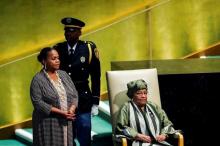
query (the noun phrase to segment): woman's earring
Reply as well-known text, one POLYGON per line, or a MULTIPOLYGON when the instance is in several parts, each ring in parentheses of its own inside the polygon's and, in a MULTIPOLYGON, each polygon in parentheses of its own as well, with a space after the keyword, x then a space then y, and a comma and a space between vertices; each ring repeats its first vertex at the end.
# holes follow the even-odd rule
POLYGON ((47 68, 45 63, 44 66, 45 71, 47 68))

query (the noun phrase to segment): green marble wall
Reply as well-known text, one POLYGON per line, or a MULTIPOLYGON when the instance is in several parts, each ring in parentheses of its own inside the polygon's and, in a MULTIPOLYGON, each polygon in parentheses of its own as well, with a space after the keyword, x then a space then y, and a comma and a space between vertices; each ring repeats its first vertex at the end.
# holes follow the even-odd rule
POLYGON ((2 126, 6 124, 11 124, 13 123, 22 121, 31 117, 32 111, 33 110, 29 94, 29 90, 30 84, 32 78, 36 72, 36 71, 40 69, 40 66, 36 59, 36 55, 33 56, 28 58, 6 66, 1 67, 0 70, 0 99, 1 97, 0 104, 0 126, 2 126))
MULTIPOLYGON (((29 88, 30 82, 34 74, 40 70, 40 65, 36 60, 36 55, 31 54, 38 52, 40 48, 51 45, 64 40, 63 33, 63 27, 59 22, 62 17, 71 16, 79 18, 85 21, 87 25, 85 29, 101 23, 105 20, 113 18, 118 15, 131 9, 137 5, 151 1, 149 0, 114 0, 110 1, 100 0, 76 0, 72 1, 68 0, 14 0, 13 2, 5 0, 0 0, 0 19, 1 17, 0 26, 0 92, 0 126, 3 125, 21 121, 27 118, 31 117, 32 107, 29 95, 29 88), (12 61, 23 58, 26 58, 7 64, 12 61)), ((88 35, 84 33, 83 40, 90 40, 95 42, 100 52, 101 63, 102 67, 102 92, 106 91, 106 85, 105 72, 110 69, 110 61, 123 61, 161 59, 176 59, 198 50, 203 49, 220 40, 220 22, 219 18, 220 14, 218 7, 220 4, 219 0, 159 0, 156 2, 163 2, 160 6, 155 7, 149 12, 144 12, 112 25, 104 29, 88 35)))
MULTIPOLYGON (((134 0, 128 1, 124 0, 107 2, 102 0, 93 0, 92 2, 87 0, 76 0, 72 1, 68 0, 32 0, 28 1, 24 0, 16 0, 12 2, 4 0, 0 1, 1 10, 0 8, 1 25, 0 32, 0 85, 0 126, 21 121, 31 117, 33 107, 30 100, 29 91, 30 82, 35 73, 41 69, 40 65, 37 61, 36 54, 42 47, 51 46, 59 42, 64 40, 63 31, 63 27, 60 23, 60 19, 66 16, 72 16, 84 20, 87 24, 86 28, 100 23, 104 20, 128 10, 135 5, 143 3, 143 0, 134 0)), ((106 91, 105 78, 105 71, 110 69, 110 61, 113 59, 122 59, 126 60, 126 54, 130 53, 129 49, 130 43, 129 39, 133 37, 132 47, 134 50, 136 45, 143 46, 143 47, 139 49, 146 50, 146 43, 137 43, 138 37, 146 34, 146 31, 141 31, 145 26, 145 13, 101 31, 88 35, 84 34, 83 40, 90 40, 95 42, 100 52, 102 71, 102 92, 106 91), (130 35, 127 37, 128 31, 130 35), (134 34, 134 29, 137 30, 134 34)), ((136 59, 139 56, 145 57, 145 55, 139 53, 129 55, 132 59, 136 59)))
POLYGON ((190 53, 204 49, 211 45, 216 43, 220 41, 220 30, 219 32, 220 24, 220 10, 218 7, 220 4, 220 0, 170 0, 169 2, 160 7, 155 8, 151 13, 151 39, 152 59, 167 59, 180 58, 189 54, 190 53))

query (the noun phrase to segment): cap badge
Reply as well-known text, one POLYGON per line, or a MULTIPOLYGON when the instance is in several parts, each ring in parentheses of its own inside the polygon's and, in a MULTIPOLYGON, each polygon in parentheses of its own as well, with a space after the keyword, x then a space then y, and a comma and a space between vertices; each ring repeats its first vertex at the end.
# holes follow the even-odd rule
POLYGON ((82 56, 81 55, 80 60, 83 64, 85 62, 85 58, 86 57, 82 56))
POLYGON ((67 23, 71 23, 72 19, 71 21, 71 18, 67 18, 66 21, 67 23))

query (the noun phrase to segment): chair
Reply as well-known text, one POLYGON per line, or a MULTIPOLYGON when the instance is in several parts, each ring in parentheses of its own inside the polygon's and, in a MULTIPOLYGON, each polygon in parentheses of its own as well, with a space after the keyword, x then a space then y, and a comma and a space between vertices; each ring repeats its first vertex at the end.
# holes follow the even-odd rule
MULTIPOLYGON (((133 70, 113 71, 107 71, 106 75, 108 91, 110 106, 110 110, 112 123, 113 133, 113 137, 114 145, 115 145, 119 142, 117 141, 121 141, 122 145, 122 146, 126 146, 127 142, 126 138, 118 138, 118 136, 114 134, 115 132, 115 124, 118 112, 118 111, 122 105, 124 103, 129 99, 127 95, 126 94, 127 88, 126 84, 130 81, 132 80, 143 79, 147 82, 148 86, 148 100, 149 100, 155 103, 160 106, 161 106, 160 96, 159 89, 157 73, 157 69, 141 69, 139 70, 133 70)), ((178 146, 184 146, 183 135, 179 132, 175 134, 175 137, 178 138, 178 146)))

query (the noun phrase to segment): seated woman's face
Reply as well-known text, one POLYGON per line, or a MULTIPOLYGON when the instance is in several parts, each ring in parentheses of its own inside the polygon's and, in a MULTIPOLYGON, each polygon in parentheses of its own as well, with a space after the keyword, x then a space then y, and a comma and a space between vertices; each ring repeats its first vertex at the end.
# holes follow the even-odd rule
POLYGON ((147 101, 147 90, 145 89, 140 89, 142 90, 138 90, 138 91, 134 93, 133 100, 136 104, 137 106, 142 107, 146 105, 147 101))
POLYGON ((60 65, 59 55, 57 51, 55 50, 51 50, 53 51, 48 52, 46 61, 46 65, 47 69, 52 70, 58 70, 60 65))

